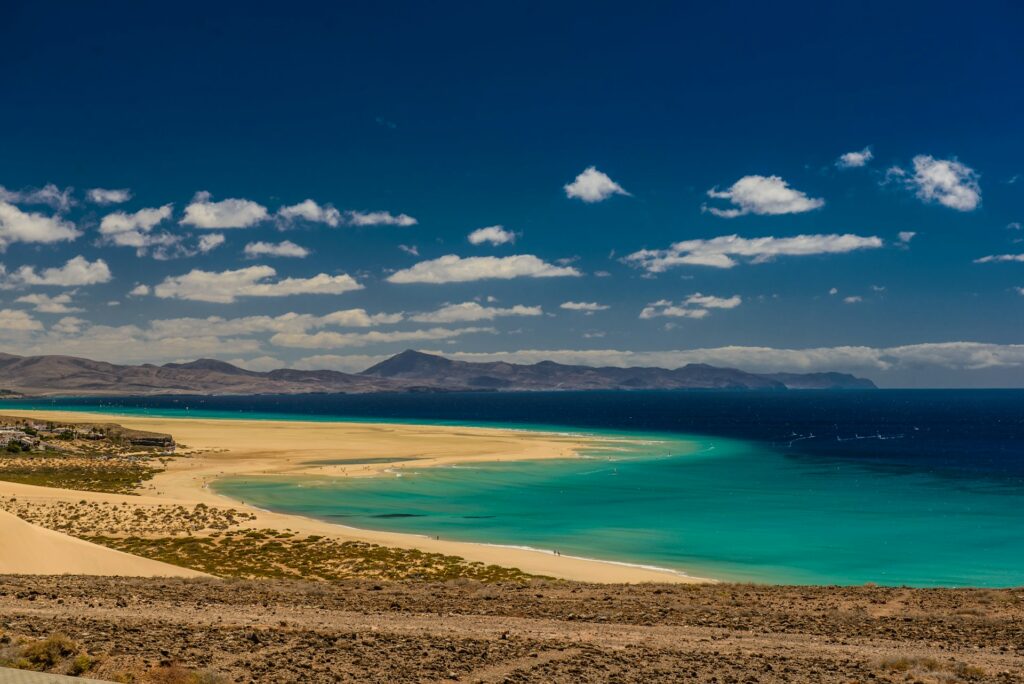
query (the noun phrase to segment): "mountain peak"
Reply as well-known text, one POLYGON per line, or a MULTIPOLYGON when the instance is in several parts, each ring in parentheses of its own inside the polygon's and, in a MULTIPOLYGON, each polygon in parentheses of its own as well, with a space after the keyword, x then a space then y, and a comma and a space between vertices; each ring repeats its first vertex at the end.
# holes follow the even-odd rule
POLYGON ((363 371, 361 375, 372 375, 382 377, 392 377, 427 371, 437 371, 450 368, 455 362, 441 356, 421 352, 411 349, 407 349, 363 371))
POLYGON ((201 358, 194 361, 183 363, 168 363, 163 365, 163 368, 214 371, 229 374, 246 374, 250 372, 229 363, 215 359, 205 358, 201 358))

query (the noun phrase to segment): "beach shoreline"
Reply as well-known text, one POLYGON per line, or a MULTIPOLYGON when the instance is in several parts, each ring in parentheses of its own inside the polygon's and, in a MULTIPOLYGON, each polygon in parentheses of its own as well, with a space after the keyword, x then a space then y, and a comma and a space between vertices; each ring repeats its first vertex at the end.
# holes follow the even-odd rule
POLYGON ((468 561, 516 568, 530 574, 597 583, 701 583, 715 581, 670 570, 637 564, 561 555, 539 549, 496 544, 444 540, 417 534, 390 532, 351 527, 308 517, 265 510, 219 493, 210 484, 223 477, 297 476, 340 477, 370 477, 412 463, 418 468, 469 463, 576 458, 585 450, 616 449, 615 439, 516 429, 380 422, 254 420, 250 419, 155 417, 102 413, 10 409, 6 414, 58 421, 115 421, 128 428, 172 434, 183 451, 134 496, 49 488, 0 481, 0 495, 26 501, 75 501, 194 506, 198 504, 235 507, 253 516, 245 527, 277 530, 462 557, 468 561), (343 460, 347 456, 364 461, 379 458, 389 462, 323 464, 323 460, 343 460))

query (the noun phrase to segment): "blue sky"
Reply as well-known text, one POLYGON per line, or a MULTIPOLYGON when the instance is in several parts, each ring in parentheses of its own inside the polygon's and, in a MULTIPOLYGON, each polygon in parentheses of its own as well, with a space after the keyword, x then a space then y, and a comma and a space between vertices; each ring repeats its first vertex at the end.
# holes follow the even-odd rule
POLYGON ((208 355, 260 369, 284 366, 356 370, 408 346, 463 358, 675 366, 695 360, 756 370, 849 370, 890 386, 1022 386, 1024 374, 1024 138, 1021 134, 1024 11, 1013 3, 846 3, 842 6, 660 3, 518 3, 311 4, 228 6, 176 3, 172 11, 133 4, 19 3, 7 3, 1 33, 4 82, 0 121, 0 348, 13 353, 66 353, 113 361, 159 363, 208 355))

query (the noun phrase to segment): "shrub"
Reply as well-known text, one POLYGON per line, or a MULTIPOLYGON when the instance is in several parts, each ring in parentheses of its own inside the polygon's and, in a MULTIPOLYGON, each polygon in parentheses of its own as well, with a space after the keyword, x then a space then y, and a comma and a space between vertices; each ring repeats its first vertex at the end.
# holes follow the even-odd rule
POLYGON ((63 634, 56 633, 41 641, 36 642, 26 647, 22 653, 22 657, 36 669, 50 669, 81 650, 79 645, 63 634))

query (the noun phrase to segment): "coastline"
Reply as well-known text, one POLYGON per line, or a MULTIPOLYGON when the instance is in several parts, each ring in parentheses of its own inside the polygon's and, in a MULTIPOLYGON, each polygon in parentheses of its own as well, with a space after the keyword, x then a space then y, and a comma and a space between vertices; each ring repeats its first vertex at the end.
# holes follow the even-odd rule
POLYGON ((310 475, 333 477, 370 477, 404 466, 401 458, 419 468, 470 463, 575 458, 584 450, 615 449, 615 439, 517 429, 378 422, 287 421, 215 418, 149 417, 103 413, 9 409, 5 414, 65 421, 115 421, 128 428, 171 433, 187 455, 176 457, 135 496, 47 488, 0 481, 0 496, 14 496, 27 501, 81 501, 136 504, 227 505, 253 514, 246 527, 277 529, 347 541, 355 541, 462 557, 469 561, 518 568, 524 572, 571 580, 602 583, 664 582, 669 583, 705 583, 715 581, 653 566, 561 555, 538 549, 495 544, 442 540, 416 534, 368 530, 296 515, 271 512, 217 493, 209 484, 225 476, 310 475), (323 460, 340 460, 345 458, 367 460, 378 458, 388 462, 323 464, 323 460))

